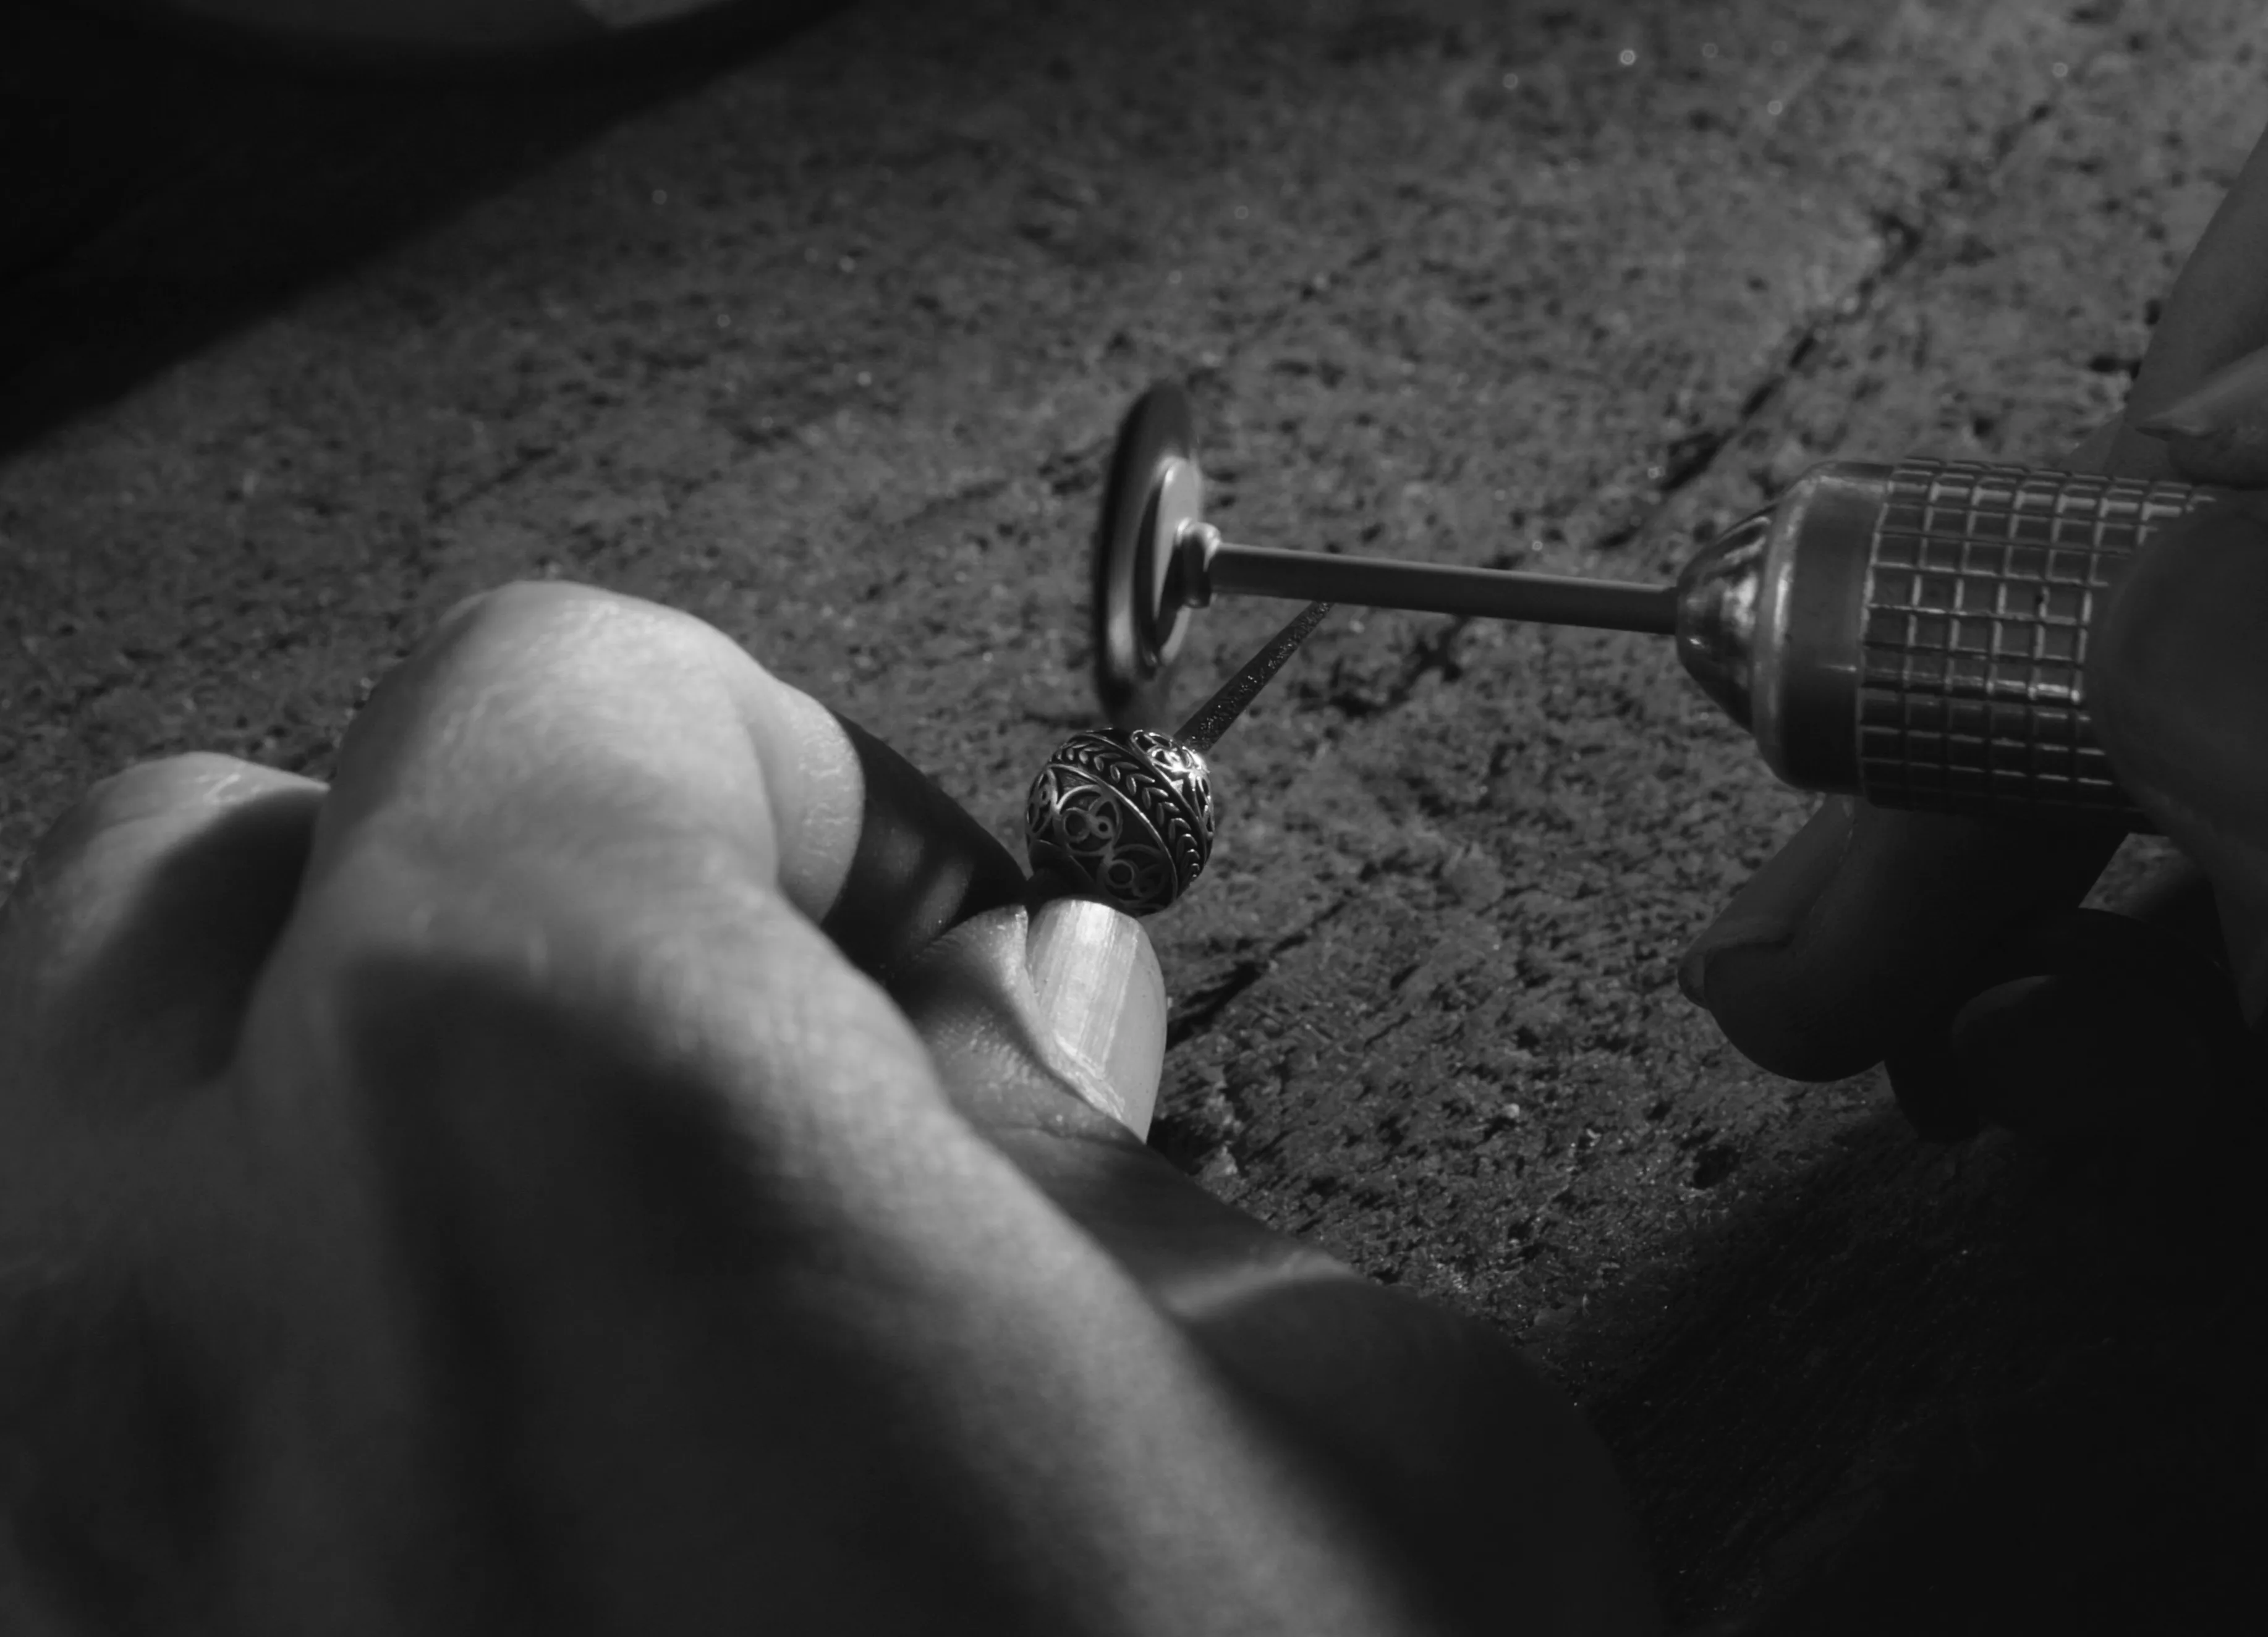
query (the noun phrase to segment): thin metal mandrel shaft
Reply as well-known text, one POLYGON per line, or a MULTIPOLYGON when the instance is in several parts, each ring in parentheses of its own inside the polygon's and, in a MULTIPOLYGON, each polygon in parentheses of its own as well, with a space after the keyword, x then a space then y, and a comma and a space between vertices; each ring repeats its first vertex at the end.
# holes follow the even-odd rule
POLYGON ((1340 555, 1221 542, 1204 552, 1202 567, 1206 592, 1322 599, 1370 607, 1560 624, 1669 635, 1676 634, 1675 586, 1340 555))
POLYGON ((1333 607, 1332 603, 1315 601, 1287 624, 1182 725, 1174 736, 1177 741, 1201 752, 1208 752, 1333 607))

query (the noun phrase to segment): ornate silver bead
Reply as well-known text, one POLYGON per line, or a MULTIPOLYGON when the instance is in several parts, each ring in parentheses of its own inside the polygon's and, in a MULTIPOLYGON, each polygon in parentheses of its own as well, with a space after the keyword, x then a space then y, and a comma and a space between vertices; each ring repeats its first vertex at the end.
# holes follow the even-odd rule
POLYGON ((1055 752, 1031 787, 1026 814, 1028 853, 1035 870, 1052 872, 1136 917, 1151 914, 1174 904, 1202 872, 1209 857, 1215 830, 1214 808, 1205 760, 1195 748, 1163 733, 1145 729, 1114 730, 1085 730, 1071 737, 1055 752))

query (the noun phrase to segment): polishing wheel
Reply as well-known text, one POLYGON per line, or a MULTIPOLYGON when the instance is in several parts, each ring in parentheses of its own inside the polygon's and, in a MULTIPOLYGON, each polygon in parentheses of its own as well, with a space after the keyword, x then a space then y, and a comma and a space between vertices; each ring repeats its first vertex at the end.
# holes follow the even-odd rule
POLYGON ((1093 630, 1097 690, 1104 712, 1117 728, 1169 728, 1171 669, 1186 635, 1189 603, 1183 598, 1175 548, 1203 522, 1203 478, 1193 451, 1192 419, 1188 398, 1179 386, 1162 383, 1143 393, 1123 421, 1111 459, 1094 551, 1093 630))

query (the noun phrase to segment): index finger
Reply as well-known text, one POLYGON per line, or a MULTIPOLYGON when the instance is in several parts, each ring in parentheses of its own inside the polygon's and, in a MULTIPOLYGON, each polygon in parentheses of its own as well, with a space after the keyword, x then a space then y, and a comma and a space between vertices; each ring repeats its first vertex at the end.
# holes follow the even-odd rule
POLYGON ((350 836, 414 831, 419 847, 513 870, 549 868, 602 897, 615 877, 646 878, 605 864, 611 848, 673 845, 688 860, 723 844, 872 975, 882 976, 974 911, 1014 901, 1023 890, 1023 872, 983 827, 897 752, 760 666, 724 633, 689 615, 640 600, 556 584, 513 585, 460 606, 374 696, 353 730, 319 833, 309 879, 317 881, 350 836), (386 769, 382 782, 357 776, 371 767, 386 769))
MULTIPOLYGON (((855 741, 697 620, 630 599, 545 584, 509 588, 460 612, 372 699, 344 744, 295 918, 254 1005, 240 1070, 265 1157, 284 1146, 319 1163, 286 1167, 289 1266, 273 1280, 320 1306, 347 1252, 370 1257, 383 1290, 423 1292, 429 1320, 498 1391, 500 1494, 541 1494, 546 1542, 576 1540, 581 1583, 618 1587, 644 1607, 829 1611, 844 1629, 904 1630, 915 1607, 973 1607, 975 1626, 1075 1630, 1096 1586, 1121 1587, 1130 1627, 1258 1626, 1266 1610, 1321 1609, 1303 1630, 1405 1631, 1437 1593, 1407 1571, 1370 1498, 1276 1418, 952 1100, 909 1019, 823 943, 812 926, 859 876, 870 796, 855 741)), ((1565 1583, 1565 1567, 1532 1546, 1521 1565, 1547 1588, 1565 1583)), ((371 1338, 359 1310, 336 1321, 342 1359, 371 1338)))

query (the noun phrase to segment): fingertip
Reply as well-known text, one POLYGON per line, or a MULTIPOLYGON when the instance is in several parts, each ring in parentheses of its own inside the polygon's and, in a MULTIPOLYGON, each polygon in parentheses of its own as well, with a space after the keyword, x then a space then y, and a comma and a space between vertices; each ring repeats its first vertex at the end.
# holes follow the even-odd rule
POLYGON ((1790 1079, 1819 1083, 1862 1072, 1948 1005, 1973 952, 2029 917, 2066 908, 2082 895, 2117 844, 2116 833, 2044 830, 1947 815, 1889 810, 1847 799, 1831 803, 1756 877, 1689 955, 1690 981, 1732 1045, 1761 1067, 1790 1079))
POLYGON ((1835 1041, 1810 1039, 1808 1009, 1789 1006, 1792 989, 1801 980, 1802 958, 1795 948, 1801 932, 1837 880, 1850 848, 1856 804, 1845 797, 1830 797, 1737 893, 1727 908, 1689 945, 1678 965, 1678 982, 1688 999, 1709 1011, 1728 1039, 1748 1058, 1771 1071, 1795 1079, 1836 1078, 1847 1072, 1835 1041))
POLYGON ((1757 944, 1719 949, 1708 957, 1701 980, 1701 1002, 1728 1041, 1752 1063, 1781 1078, 1811 1084, 1837 1080, 1863 1071, 1881 1058, 1883 1047, 1865 995, 1811 996, 1805 992, 1815 983, 1805 952, 1788 944, 1757 944))
POLYGON ((928 945, 901 972, 891 993, 923 1043, 949 1100, 961 1116, 994 1141, 1035 1134, 1047 1145, 1064 1138, 1140 1149, 1154 1105, 1165 1042, 1165 995, 1154 954, 1138 921, 1092 900, 1049 899, 1004 906, 968 917, 928 945))
POLYGON ((1098 900, 1060 897, 1040 905, 1032 914, 1025 958, 1041 1014, 1053 1031, 1054 1039, 1094 1102, 1138 1136, 1146 1138, 1152 1118, 1166 1046, 1167 1005, 1162 974, 1142 922, 1098 900))
POLYGON ((1732 901, 1689 946, 1680 967, 1681 983, 1690 982, 1689 996, 1705 1004, 1708 969, 1717 957, 1733 952, 1784 946, 1794 937, 1835 877, 1847 850, 1853 823, 1854 804, 1846 797, 1830 796, 1737 892, 1732 901))
POLYGON ((2169 465, 2179 476, 2195 484, 2243 488, 2268 486, 2268 416, 2259 422, 2213 428, 2196 429, 2154 424, 2141 429, 2144 435, 2156 439, 2164 446, 2169 465))

